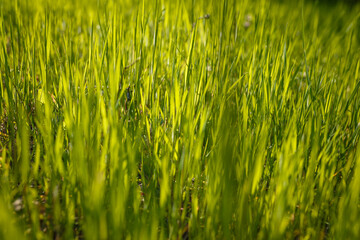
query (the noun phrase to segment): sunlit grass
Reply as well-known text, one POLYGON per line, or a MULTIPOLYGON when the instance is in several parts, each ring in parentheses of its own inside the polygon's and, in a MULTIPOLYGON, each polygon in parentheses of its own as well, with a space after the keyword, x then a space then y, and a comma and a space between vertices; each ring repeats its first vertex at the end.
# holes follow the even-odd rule
POLYGON ((0 239, 122 239, 126 238, 145 239, 360 239, 360 148, 359 142, 360 119, 360 6, 341 3, 326 5, 312 1, 197 1, 88 1, 5 0, 0 2, 0 101, 0 239))

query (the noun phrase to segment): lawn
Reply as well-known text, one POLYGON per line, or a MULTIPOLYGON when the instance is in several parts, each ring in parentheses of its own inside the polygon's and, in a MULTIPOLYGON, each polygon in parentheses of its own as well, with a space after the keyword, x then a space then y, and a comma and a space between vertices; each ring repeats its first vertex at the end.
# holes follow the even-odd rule
POLYGON ((360 239, 360 4, 354 1, 218 0, 77 0, 0 0, 0 239, 360 239))

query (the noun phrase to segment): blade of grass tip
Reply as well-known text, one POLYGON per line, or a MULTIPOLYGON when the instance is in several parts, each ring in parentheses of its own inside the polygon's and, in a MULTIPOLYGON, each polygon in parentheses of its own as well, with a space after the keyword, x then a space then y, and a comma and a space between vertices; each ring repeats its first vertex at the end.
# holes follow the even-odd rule
POLYGON ((184 85, 184 89, 187 89, 187 87, 191 72, 191 63, 192 57, 195 41, 197 29, 197 25, 195 22, 195 27, 193 28, 190 45, 188 53, 188 57, 186 63, 185 76, 184 85))
POLYGON ((308 89, 311 93, 311 83, 310 81, 308 69, 309 69, 307 62, 306 46, 305 43, 305 28, 304 11, 305 2, 306 1, 302 0, 302 10, 301 14, 302 18, 302 44, 304 57, 305 67, 306 78, 308 83, 308 89))

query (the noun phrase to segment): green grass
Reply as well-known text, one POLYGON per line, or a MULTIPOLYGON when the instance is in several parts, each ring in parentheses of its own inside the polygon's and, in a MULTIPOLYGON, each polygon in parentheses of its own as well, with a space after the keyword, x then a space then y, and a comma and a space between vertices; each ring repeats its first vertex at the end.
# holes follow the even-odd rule
POLYGON ((2 0, 0 4, 0 115, 0 239, 182 239, 360 239, 360 71, 360 6, 341 3, 326 4, 313 1, 205 1, 160 0, 138 1, 2 0))

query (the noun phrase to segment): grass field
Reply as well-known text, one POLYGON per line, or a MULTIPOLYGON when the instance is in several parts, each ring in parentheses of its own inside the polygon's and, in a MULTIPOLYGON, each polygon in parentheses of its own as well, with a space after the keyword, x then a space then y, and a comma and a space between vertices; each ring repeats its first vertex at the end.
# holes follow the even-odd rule
POLYGON ((182 0, 60 1, 40 0, 0 0, 0 7, 0 135, 0 239, 294 239, 360 239, 360 39, 360 4, 318 1, 182 0))

